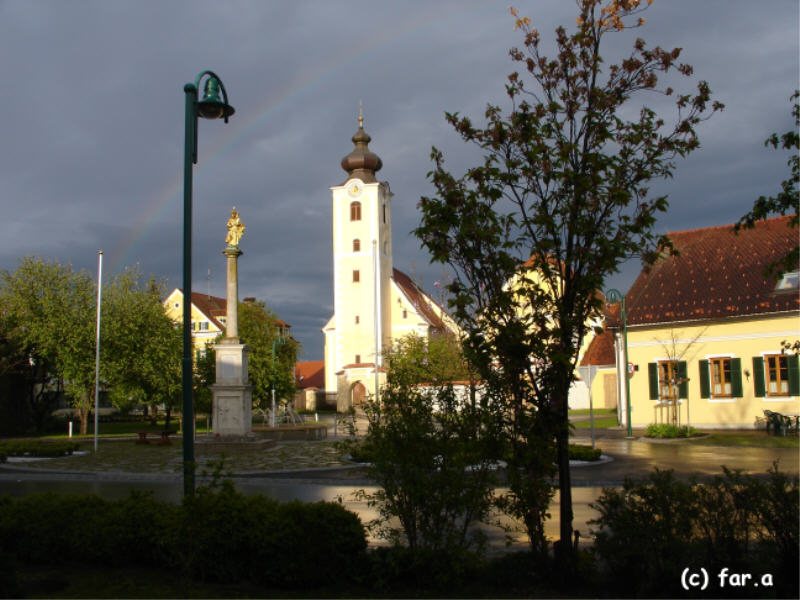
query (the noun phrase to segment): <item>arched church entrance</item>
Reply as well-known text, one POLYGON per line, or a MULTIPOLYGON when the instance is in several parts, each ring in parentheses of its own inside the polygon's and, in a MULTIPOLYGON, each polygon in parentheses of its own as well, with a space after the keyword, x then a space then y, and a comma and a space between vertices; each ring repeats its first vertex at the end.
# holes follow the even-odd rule
POLYGON ((357 382, 351 387, 352 401, 352 406, 358 406, 364 403, 366 399, 367 393, 365 386, 361 382, 357 382))

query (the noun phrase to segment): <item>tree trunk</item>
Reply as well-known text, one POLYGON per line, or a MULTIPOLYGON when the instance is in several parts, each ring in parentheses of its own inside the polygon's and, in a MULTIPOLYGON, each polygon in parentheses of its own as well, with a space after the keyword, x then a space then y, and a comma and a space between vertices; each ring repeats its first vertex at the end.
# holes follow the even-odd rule
POLYGON ((573 514, 571 490, 571 477, 569 461, 568 391, 560 390, 555 398, 558 420, 556 432, 557 459, 559 479, 559 502, 560 538, 555 547, 555 558, 563 574, 568 575, 574 571, 575 561, 574 549, 572 545, 573 529, 573 514))
POLYGON ((88 430, 88 424, 89 410, 87 406, 78 406, 78 414, 80 422, 80 435, 86 435, 88 430))

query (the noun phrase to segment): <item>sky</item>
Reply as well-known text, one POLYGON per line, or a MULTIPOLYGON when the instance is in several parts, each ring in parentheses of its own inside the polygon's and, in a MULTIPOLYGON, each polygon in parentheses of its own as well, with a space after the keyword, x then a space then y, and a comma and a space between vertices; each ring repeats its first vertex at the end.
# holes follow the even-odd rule
MULTIPOLYGON (((384 161, 377 178, 391 186, 395 267, 413 275, 430 294, 443 274, 441 265, 433 265, 411 231, 419 222, 418 199, 435 193, 429 179, 431 146, 443 150, 448 168, 460 174, 480 157, 445 123, 444 112, 458 112, 481 123, 487 102, 507 107, 504 84, 515 67, 507 50, 523 44, 505 0, 407 0, 402 2, 345 0, 228 0, 224 2, 164 0, 0 0, 0 199, 3 215, 0 242, 0 269, 14 270, 24 256, 37 256, 96 273, 98 250, 103 250, 103 279, 132 266, 163 281, 167 292, 182 285, 184 86, 207 68, 220 76, 236 111, 229 122, 200 120, 193 200, 193 290, 225 296, 225 224, 234 205, 246 226, 239 259, 240 297, 259 297, 287 323, 303 348, 301 360, 322 360, 324 339, 320 330, 333 313, 332 272, 331 188, 347 178, 339 163, 351 150, 361 100, 371 149, 384 161)), ((694 78, 677 82, 676 91, 691 91, 697 80, 706 80, 725 110, 698 127, 701 148, 677 165, 673 179, 652 185, 653 192, 669 194, 670 208, 657 225, 664 232, 734 223, 760 195, 773 195, 789 174, 786 155, 763 146, 769 134, 792 129, 789 97, 799 85, 798 1, 794 0, 658 0, 645 12, 646 26, 608 38, 603 52, 607 65, 625 56, 637 36, 652 46, 684 48, 680 60, 694 66, 694 78)), ((541 33, 544 48, 551 48, 556 26, 574 27, 576 7, 566 0, 527 0, 514 5, 541 33)), ((626 292, 639 272, 639 261, 631 261, 606 283, 626 292)), ((662 106, 659 96, 638 97, 630 107, 662 106)))

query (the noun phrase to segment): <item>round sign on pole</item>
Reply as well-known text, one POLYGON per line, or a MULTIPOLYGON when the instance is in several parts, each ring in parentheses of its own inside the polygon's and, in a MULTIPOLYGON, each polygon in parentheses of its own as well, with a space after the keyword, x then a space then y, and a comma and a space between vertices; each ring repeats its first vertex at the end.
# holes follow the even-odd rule
POLYGON ((633 375, 635 371, 635 367, 633 363, 629 362, 627 365, 627 371, 629 376, 633 375))

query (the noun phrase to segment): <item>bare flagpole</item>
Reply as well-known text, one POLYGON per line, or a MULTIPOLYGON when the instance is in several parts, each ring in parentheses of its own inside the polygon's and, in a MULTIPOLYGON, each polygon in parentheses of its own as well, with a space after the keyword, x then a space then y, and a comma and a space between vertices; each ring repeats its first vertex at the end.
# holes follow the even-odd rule
POLYGON ((96 324, 96 349, 95 372, 95 399, 94 422, 94 450, 96 454, 98 450, 99 403, 99 389, 100 343, 101 308, 102 290, 102 266, 103 250, 98 250, 98 273, 97 296, 97 306, 96 313, 97 317, 96 324))

